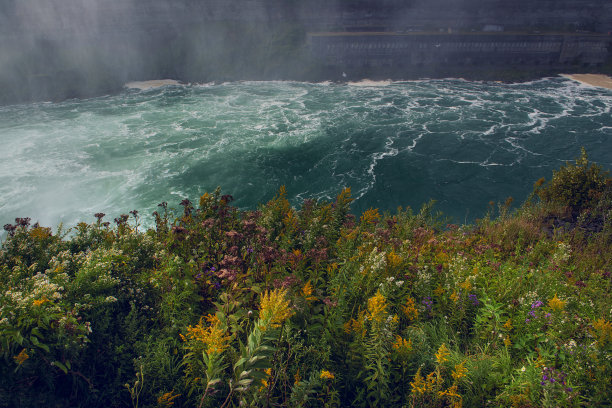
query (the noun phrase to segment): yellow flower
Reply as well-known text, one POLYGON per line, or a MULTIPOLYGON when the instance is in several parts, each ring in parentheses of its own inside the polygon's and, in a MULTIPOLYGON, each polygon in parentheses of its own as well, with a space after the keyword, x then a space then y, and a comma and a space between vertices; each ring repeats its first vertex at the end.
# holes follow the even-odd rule
POLYGON ((592 325, 595 330, 595 334, 597 337, 600 344, 603 344, 612 339, 612 323, 607 321, 601 318, 592 323, 592 325))
POLYGON ((459 296, 455 289, 452 294, 450 296, 451 300, 456 303, 459 299, 459 296))
POLYGON ((16 361, 18 365, 22 365, 29 357, 29 356, 27 353, 25 347, 19 354, 13 357, 15 361, 16 361))
POLYGON ((438 394, 440 398, 446 396, 452 398, 463 398, 458 393, 458 388, 456 383, 444 391, 440 391, 438 394))
POLYGON ((307 301, 311 301, 316 300, 316 297, 312 296, 313 290, 313 288, 309 280, 304 286, 302 289, 302 293, 304 297, 305 297, 307 301))
POLYGON ((340 266, 336 263, 331 263, 327 268, 328 273, 331 273, 338 269, 338 266, 340 266))
POLYGON ((51 229, 49 228, 40 227, 36 227, 31 229, 29 233, 31 237, 38 240, 42 240, 52 236, 51 229))
POLYGON ((204 193, 200 198, 199 203, 201 208, 208 204, 212 197, 207 193, 204 193))
POLYGON ((347 334, 355 333, 365 335, 365 328, 364 324, 365 318, 365 311, 361 311, 356 319, 352 318, 344 324, 344 329, 347 334))
POLYGON ((454 369, 451 374, 451 375, 455 381, 457 381, 466 376, 468 370, 465 366, 465 359, 463 362, 457 365, 455 365, 454 369))
POLYGON ((302 289, 302 292, 305 297, 311 296, 312 294, 313 289, 311 284, 309 280, 304 286, 302 289))
POLYGON ((442 285, 438 285, 436 289, 433 291, 436 296, 440 297, 444 293, 444 289, 440 286, 442 285))
MULTIPOLYGON (((225 332, 227 331, 225 326, 216 315, 209 315, 204 318, 211 324, 205 328, 202 324, 202 317, 196 327, 189 326, 187 329, 187 336, 190 340, 204 344, 206 348, 206 352, 209 356, 213 354, 221 354, 229 345, 230 336, 225 332)), ((185 340, 185 336, 180 336, 185 340)))
POLYGON ((368 311, 373 321, 379 322, 383 321, 385 318, 387 306, 386 300, 379 289, 376 294, 368 300, 368 311))
POLYGON ((396 339, 392 346, 395 350, 402 354, 408 354, 412 352, 412 340, 410 339, 407 340, 398 335, 395 336, 396 339))
POLYGON ((449 258, 448 254, 444 252, 438 252, 436 255, 436 261, 443 264, 447 262, 449 258))
POLYGON ((33 305, 38 307, 47 302, 49 302, 49 299, 45 296, 42 297, 44 298, 34 300, 33 303, 33 305))
POLYGON ((286 298, 287 294, 287 289, 273 289, 275 290, 265 292, 262 298, 260 305, 259 318, 264 322, 264 328, 268 328, 268 325, 273 328, 280 327, 282 323, 293 315, 293 312, 290 308, 290 301, 286 298))
POLYGON ((414 378, 410 385, 411 387, 411 392, 414 394, 424 394, 426 391, 426 384, 424 379, 421 374, 421 368, 420 366, 416 373, 414 378))
POLYGON ((366 210, 360 218, 360 221, 363 225, 364 223, 371 224, 375 224, 379 222, 380 216, 378 209, 371 209, 373 208, 366 210))
POLYGON ((322 370, 320 376, 321 379, 330 379, 330 380, 335 378, 334 374, 329 371, 325 370, 322 370))
POLYGON ((259 389, 260 392, 264 390, 265 389, 270 387, 271 381, 269 383, 268 379, 271 377, 272 373, 272 368, 268 368, 263 370, 264 372, 268 377, 267 379, 262 379, 261 382, 262 384, 260 388, 259 389))
POLYGON ((548 305, 551 309, 555 311, 559 311, 563 310, 566 303, 566 301, 564 301, 560 300, 557 296, 557 294, 555 294, 553 298, 548 301, 548 305))
POLYGON ((294 376, 294 385, 297 385, 301 380, 300 372, 299 367, 295 375, 294 376))
POLYGON ((170 407, 174 404, 173 400, 180 396, 182 394, 177 394, 173 395, 174 391, 173 389, 172 391, 164 393, 164 394, 160 396, 157 400, 159 405, 163 407, 170 407))
POLYGON ((387 262, 388 266, 393 268, 396 267, 400 266, 403 261, 402 257, 398 255, 393 251, 391 251, 391 252, 387 254, 387 262))
POLYGON ((436 354, 435 353, 436 360, 438 364, 442 364, 447 361, 448 361, 448 357, 450 354, 450 352, 444 343, 439 347, 439 348, 436 354))
POLYGON ((285 226, 288 231, 294 231, 298 228, 299 224, 299 221, 295 214, 295 212, 293 209, 289 209, 289 210, 283 220, 283 222, 285 226))
POLYGON ((432 392, 437 389, 439 389, 443 382, 443 379, 439 372, 439 370, 436 370, 427 375, 426 380, 426 391, 428 392, 432 392))
POLYGON ((508 319, 503 326, 503 327, 508 331, 512 330, 513 326, 512 327, 511 319, 508 319))
POLYGON ((509 336, 507 335, 504 339, 503 341, 505 346, 508 347, 512 345, 512 343, 509 336))
POLYGON ((458 286, 462 288, 467 292, 468 292, 472 289, 472 285, 469 279, 466 279, 464 282, 459 284, 458 286))
POLYGON ((416 304, 415 299, 411 298, 413 297, 408 297, 406 303, 402 308, 403 311, 407 318, 411 321, 416 320, 418 317, 418 309, 416 308, 416 304))

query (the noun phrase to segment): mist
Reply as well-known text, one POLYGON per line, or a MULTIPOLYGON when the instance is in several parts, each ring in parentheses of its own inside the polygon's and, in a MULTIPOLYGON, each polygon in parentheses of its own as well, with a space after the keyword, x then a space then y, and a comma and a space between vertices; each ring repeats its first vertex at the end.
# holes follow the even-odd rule
MULTIPOLYGON (((312 53, 308 35, 313 32, 373 31, 407 33, 414 31, 479 32, 485 27, 497 27, 501 30, 529 32, 549 31, 603 33, 612 30, 612 4, 603 0, 549 0, 508 2, 499 0, 313 0, 300 2, 295 0, 104 0, 5 0, 0 15, 0 104, 36 100, 58 100, 118 92, 127 81, 167 78, 188 82, 288 79, 295 80, 339 80, 346 67, 336 66, 312 53)), ((383 74, 397 79, 417 74, 394 66, 383 74)), ((377 68, 368 68, 372 61, 364 61, 365 69, 355 70, 356 76, 377 76, 377 68)), ((417 75, 435 74, 437 68, 432 63, 428 70, 417 75)))

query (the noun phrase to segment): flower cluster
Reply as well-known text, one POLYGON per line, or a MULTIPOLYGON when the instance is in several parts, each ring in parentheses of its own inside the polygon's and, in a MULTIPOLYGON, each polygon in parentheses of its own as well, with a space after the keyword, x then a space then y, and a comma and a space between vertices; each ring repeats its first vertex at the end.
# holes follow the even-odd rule
POLYGON ((321 379, 332 380, 335 378, 334 374, 327 370, 322 370, 320 374, 320 377, 321 379))
POLYGON ((232 338, 227 334, 227 330, 225 326, 221 321, 218 316, 209 314, 204 318, 210 325, 204 328, 202 317, 196 326, 187 326, 187 336, 180 335, 184 341, 191 341, 202 344, 206 352, 209 356, 215 354, 221 354, 229 345, 229 340, 232 338))
POLYGON ((267 291, 263 296, 261 300, 259 314, 260 319, 264 322, 265 326, 263 327, 280 327, 282 323, 293 315, 293 312, 290 308, 290 302, 287 296, 287 290, 278 288, 271 291, 267 291))
POLYGON ((409 296, 406 301, 406 302, 402 307, 402 311, 409 321, 413 321, 417 320, 419 312, 416 306, 416 302, 415 299, 409 296))
POLYGON ((567 385, 566 381, 567 379, 567 374, 562 371, 552 367, 544 367, 542 371, 542 379, 540 383, 544 387, 551 385, 557 384, 563 387, 564 391, 571 393, 573 390, 573 388, 567 385))
POLYGON ((381 322, 386 316, 387 307, 388 307, 385 297, 381 293, 379 289, 374 296, 368 299, 368 308, 369 318, 376 322, 381 322))

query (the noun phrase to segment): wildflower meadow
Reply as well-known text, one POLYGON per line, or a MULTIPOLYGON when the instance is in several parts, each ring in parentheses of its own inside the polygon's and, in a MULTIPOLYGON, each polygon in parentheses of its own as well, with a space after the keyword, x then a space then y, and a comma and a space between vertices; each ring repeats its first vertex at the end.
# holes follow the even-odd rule
POLYGON ((612 179, 602 168, 589 162, 584 154, 535 184, 532 195, 517 209, 509 201, 491 205, 487 216, 469 225, 450 225, 430 202, 417 211, 405 207, 384 215, 374 208, 353 216, 349 187, 330 202, 306 199, 298 209, 291 206, 282 186, 274 199, 248 212, 232 207, 232 197, 217 190, 203 195, 195 202, 183 200, 176 209, 160 203, 153 228, 144 229, 137 210, 108 222, 103 213, 70 229, 53 231, 23 218, 6 225, 0 255, 0 406, 9 407, 558 407, 603 407, 612 405, 612 277, 612 179))

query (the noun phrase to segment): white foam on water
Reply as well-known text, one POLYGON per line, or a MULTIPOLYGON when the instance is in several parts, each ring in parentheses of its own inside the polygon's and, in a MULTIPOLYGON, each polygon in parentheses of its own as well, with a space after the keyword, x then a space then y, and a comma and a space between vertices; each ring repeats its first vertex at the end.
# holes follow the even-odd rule
MULTIPOLYGON (((216 186, 188 185, 187 179, 199 169, 214 169, 219 162, 219 174, 208 177, 211 183, 221 182, 223 188, 240 188, 256 179, 265 181, 261 190, 272 188, 268 185, 290 179, 305 186, 295 197, 333 198, 343 186, 352 185, 359 200, 381 180, 382 160, 392 160, 401 153, 417 156, 425 163, 443 161, 486 168, 520 165, 550 167, 555 160, 542 144, 558 132, 565 132, 567 143, 579 146, 586 131, 597 149, 612 150, 612 95, 607 91, 582 86, 564 79, 553 79, 525 84, 489 84, 456 80, 387 82, 373 81, 366 86, 328 83, 309 84, 286 81, 194 85, 178 94, 172 89, 162 92, 127 92, 118 96, 53 104, 40 104, 0 109, 0 217, 24 209, 18 216, 35 216, 34 211, 44 212, 49 223, 94 210, 126 212, 130 209, 156 208, 145 198, 155 196, 159 201, 186 197, 201 188, 211 190, 216 186), (302 145, 312 149, 318 142, 330 147, 329 152, 316 151, 312 159, 300 156, 300 174, 287 175, 281 163, 267 164, 260 154, 270 151, 280 159, 286 153, 300 152, 302 145), (427 134, 446 137, 452 148, 433 145, 427 134), (242 156, 247 160, 243 169, 227 167, 227 163, 239 163, 242 156), (376 143, 370 144, 357 138, 370 134, 376 143), (262 173, 242 175, 240 171, 261 169, 262 173), (45 208, 36 202, 51 202, 53 208, 45 208), (468 154, 473 145, 476 154, 468 154)), ((242 191, 229 191, 239 198, 242 191)))
POLYGON ((347 85, 355 87, 385 87, 391 85, 393 82, 390 80, 378 80, 378 81, 366 79, 363 79, 359 81, 351 82, 352 81, 347 82, 347 85))
POLYGON ((160 79, 158 80, 136 81, 129 82, 124 85, 125 88, 132 89, 146 90, 168 86, 175 86, 182 85, 182 83, 176 80, 170 79, 160 79))

